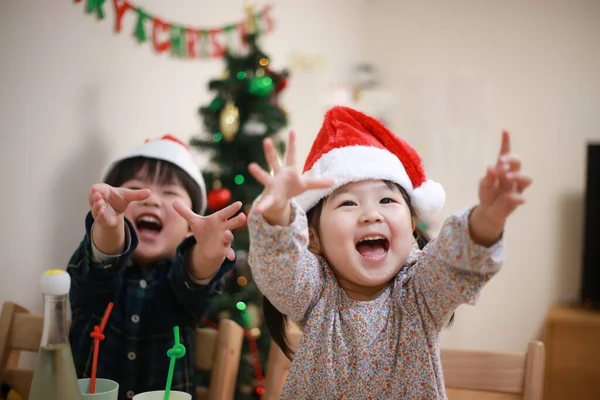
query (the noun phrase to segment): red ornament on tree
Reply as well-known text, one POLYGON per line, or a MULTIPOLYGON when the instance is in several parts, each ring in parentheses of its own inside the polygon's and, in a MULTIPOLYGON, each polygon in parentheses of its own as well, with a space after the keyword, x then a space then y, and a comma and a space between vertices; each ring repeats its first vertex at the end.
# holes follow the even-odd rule
MULTIPOLYGON (((280 79, 278 84, 274 89, 272 94, 277 95, 281 92, 287 87, 288 83, 289 72, 286 68, 280 75, 280 79)), ((265 71, 267 75, 274 75, 274 73, 269 67, 265 67, 265 71)))
POLYGON ((226 188, 221 186, 220 181, 216 180, 213 184, 213 188, 207 195, 207 204, 208 208, 214 212, 218 211, 222 209, 227 206, 231 199, 232 195, 230 191, 226 188))
POLYGON ((284 90, 287 86, 288 85, 288 81, 287 78, 282 78, 280 81, 280 82, 276 89, 276 92, 279 93, 284 90))

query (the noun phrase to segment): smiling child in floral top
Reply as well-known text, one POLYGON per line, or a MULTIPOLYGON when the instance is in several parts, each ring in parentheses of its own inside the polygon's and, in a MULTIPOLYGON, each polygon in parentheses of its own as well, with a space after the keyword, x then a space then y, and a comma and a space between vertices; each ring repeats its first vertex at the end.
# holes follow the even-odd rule
POLYGON ((427 178, 419 154, 375 119, 347 107, 335 107, 327 112, 323 125, 314 142, 302 174, 296 168, 295 134, 290 134, 286 160, 281 164, 271 141, 265 140, 265 154, 273 173, 268 173, 254 163, 249 170, 266 188, 254 203, 248 220, 251 237, 249 260, 254 278, 265 297, 265 316, 270 332, 283 351, 291 357, 284 330, 288 316, 304 330, 280 399, 446 399, 438 347, 439 335, 459 305, 473 301, 484 285, 500 270, 503 257, 503 233, 506 219, 524 200, 522 195, 532 179, 522 174, 520 160, 510 152, 509 134, 503 133, 500 155, 495 166, 488 168, 479 185, 479 203, 448 218, 436 239, 429 241, 417 227, 419 218, 427 218, 440 211, 445 201, 445 192, 439 184, 427 178))

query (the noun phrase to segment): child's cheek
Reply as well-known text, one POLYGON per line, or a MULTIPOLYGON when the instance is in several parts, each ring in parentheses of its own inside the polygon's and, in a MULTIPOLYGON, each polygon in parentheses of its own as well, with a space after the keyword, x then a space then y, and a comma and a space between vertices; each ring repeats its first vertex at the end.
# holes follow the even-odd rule
POLYGON ((340 239, 340 237, 348 235, 352 233, 349 225, 346 219, 345 219, 343 215, 328 220, 328 225, 322 226, 322 230, 328 233, 336 233, 333 235, 328 235, 334 238, 340 239))
POLYGON ((172 202, 168 202, 170 203, 166 205, 166 211, 165 209, 167 219, 171 221, 175 220, 176 221, 180 219, 183 220, 183 217, 182 217, 175 211, 173 207, 172 202))

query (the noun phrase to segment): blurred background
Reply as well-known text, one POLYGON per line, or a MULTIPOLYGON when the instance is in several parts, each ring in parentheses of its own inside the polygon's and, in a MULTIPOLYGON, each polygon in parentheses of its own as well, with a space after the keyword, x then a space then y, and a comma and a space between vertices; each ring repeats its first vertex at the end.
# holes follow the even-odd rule
MULTIPOLYGON (((600 138, 600 0, 273 0, 268 3, 260 0, 252 2, 257 14, 270 7, 256 18, 261 34, 257 42, 268 58, 268 67, 284 76, 285 87, 274 95, 288 121, 277 132, 283 140, 291 128, 297 132, 301 160, 306 156, 327 108, 334 104, 348 104, 378 117, 421 152, 429 175, 444 185, 448 200, 439 221, 425 221, 433 234, 445 216, 476 203, 478 181, 487 164, 495 162, 502 129, 511 131, 514 151, 522 157, 524 170, 535 178, 525 203, 510 220, 506 232, 506 261, 503 269, 484 289, 476 307, 463 306, 458 310, 454 326, 443 333, 442 346, 523 352, 531 339, 541 339, 547 315, 553 305, 579 302, 582 282, 587 143, 600 138)), ((239 39, 246 14, 243 0, 133 0, 126 4, 142 8, 150 15, 145 24, 146 42, 135 36, 138 14, 131 8, 124 13, 117 33, 115 5, 123 6, 122 0, 104 2, 101 19, 97 10, 87 10, 87 1, 0 1, 0 149, 1 227, 0 302, 11 300, 39 313, 43 306, 37 284, 42 270, 64 267, 83 234, 89 187, 99 180, 108 160, 150 138, 172 133, 189 142, 196 138, 214 138, 198 109, 210 105, 217 94, 209 89, 209 82, 223 76, 227 66, 217 44, 245 51, 239 39), (153 39, 154 20, 207 31, 211 41, 194 44, 196 54, 161 52, 161 43, 169 45, 170 35, 159 29, 153 39)), ((202 167, 209 167, 209 154, 199 149, 195 152, 202 167)))

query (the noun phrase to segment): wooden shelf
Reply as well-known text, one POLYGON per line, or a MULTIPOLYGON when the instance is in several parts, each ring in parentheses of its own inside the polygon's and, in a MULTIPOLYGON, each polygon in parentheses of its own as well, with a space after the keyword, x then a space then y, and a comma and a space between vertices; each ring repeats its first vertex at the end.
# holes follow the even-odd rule
POLYGON ((600 399, 600 311, 585 309, 579 306, 569 305, 557 305, 550 309, 547 316, 543 340, 546 348, 546 372, 544 396, 545 400, 596 400, 600 399))

